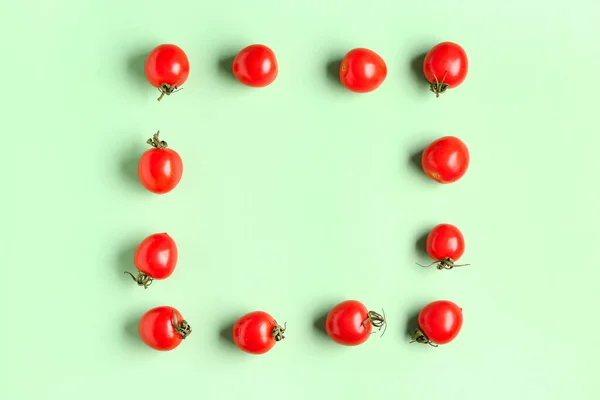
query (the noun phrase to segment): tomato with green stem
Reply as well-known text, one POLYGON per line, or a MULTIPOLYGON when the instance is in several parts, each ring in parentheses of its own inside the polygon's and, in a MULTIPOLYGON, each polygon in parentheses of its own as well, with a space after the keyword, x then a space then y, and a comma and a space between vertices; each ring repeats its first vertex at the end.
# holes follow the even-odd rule
POLYGON ((463 322, 463 316, 462 309, 453 302, 446 300, 440 300, 429 303, 421 310, 418 316, 418 326, 413 334, 411 343, 415 342, 423 344, 428 344, 435 347, 442 344, 447 344, 456 338, 462 328, 463 322))
POLYGON ((178 310, 169 306, 160 306, 147 311, 142 317, 139 323, 138 330, 142 341, 152 349, 160 351, 169 351, 174 349, 180 345, 180 343, 190 335, 192 331, 191 327, 178 310))
POLYGON ((439 183, 446 184, 455 182, 464 176, 470 164, 470 154, 466 145, 459 138, 452 136, 446 136, 437 139, 427 146, 422 154, 421 161, 424 172, 431 178, 439 183))
POLYGON ((160 93, 158 100, 159 102, 165 95, 169 95, 181 89, 181 85, 185 83, 189 75, 190 69, 189 61, 185 52, 178 46, 171 44, 162 44, 153 49, 148 55, 145 62, 145 75, 150 84, 158 89, 160 93))
POLYGON ((465 241, 462 233, 455 225, 445 223, 436 225, 428 234, 426 242, 426 250, 428 254, 434 261, 431 265, 437 264, 437 268, 440 270, 444 269, 449 270, 456 267, 466 266, 470 264, 454 264, 463 256, 465 249, 465 241))
POLYGON ((160 280, 168 278, 173 272, 176 266, 178 258, 178 249, 174 240, 166 233, 157 233, 148 236, 138 245, 134 254, 134 264, 138 270, 137 277, 126 271, 125 274, 129 274, 136 283, 146 289, 155 279, 160 280))
POLYGON ((147 139, 147 144, 151 145, 152 149, 145 151, 141 157, 138 164, 138 174, 141 184, 148 190, 156 194, 164 194, 169 192, 175 188, 179 183, 182 177, 183 171, 183 164, 180 155, 175 151, 169 148, 167 142, 159 139, 159 132, 156 132, 151 139, 147 139))
POLYGON ((423 64, 423 72, 425 77, 430 84, 430 89, 437 97, 448 89, 457 87, 465 80, 468 72, 468 59, 465 50, 458 44, 451 42, 442 42, 433 47, 426 55, 423 64))
POLYGON ((255 311, 247 314, 238 319, 234 325, 232 331, 233 340, 238 348, 247 353, 257 355, 263 354, 269 351, 279 342, 285 339, 284 333, 286 332, 287 325, 280 326, 275 319, 269 314, 263 311, 255 311))
POLYGON ((340 303, 331 309, 326 318, 325 327, 326 332, 333 341, 339 344, 347 346, 356 346, 365 342, 370 336, 374 328, 383 329, 382 336, 385 331, 387 324, 384 313, 380 314, 376 312, 368 310, 361 302, 354 300, 348 300, 340 303))

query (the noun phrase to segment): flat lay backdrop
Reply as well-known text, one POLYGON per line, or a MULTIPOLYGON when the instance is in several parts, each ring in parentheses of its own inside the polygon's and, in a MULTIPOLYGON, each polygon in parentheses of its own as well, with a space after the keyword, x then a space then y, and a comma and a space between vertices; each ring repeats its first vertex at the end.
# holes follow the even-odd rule
POLYGON ((36 0, 1 4, 2 141, 2 304, 0 399, 366 399, 600 399, 598 379, 598 241, 600 229, 598 81, 600 3, 590 0, 550 3, 542 0, 397 2, 321 1, 116 1, 36 0), (386 334, 353 349, 335 345, 324 334, 320 323, 329 308, 345 299, 358 299, 375 311, 385 309, 389 324, 386 334), (136 164, 148 138, 157 130, 184 159, 184 177, 175 191, 160 197, 143 190, 136 177, 136 164), (122 273, 133 269, 132 256, 136 244, 153 232, 168 232, 176 241, 181 255, 174 275, 144 291, 122 273), (464 85, 435 99, 419 71, 424 52, 442 40, 458 41, 467 51, 471 67, 464 85), (160 102, 142 74, 144 57, 156 44, 175 43, 187 51, 192 69, 184 90, 160 102), (418 309, 436 299, 450 299, 464 308, 464 327, 455 341, 437 349, 408 343, 418 309), (464 179, 445 187, 425 178, 419 166, 419 153, 429 142, 442 135, 459 135, 471 150, 471 165, 464 179), (193 334, 175 351, 159 354, 141 344, 135 326, 144 311, 159 304, 176 306, 193 327, 193 334), (239 352, 227 335, 237 316, 260 308, 288 325, 288 337, 265 356, 255 357, 239 352), (388 78, 377 91, 364 95, 351 94, 339 85, 334 67, 344 54, 353 47, 369 47, 387 60, 388 78), (422 236, 440 222, 455 223, 464 233, 467 246, 463 260, 472 266, 447 272, 420 268, 414 262, 427 262, 422 236), (238 50, 251 43, 266 43, 278 56, 280 72, 275 84, 263 89, 246 88, 233 79, 226 67, 238 50))

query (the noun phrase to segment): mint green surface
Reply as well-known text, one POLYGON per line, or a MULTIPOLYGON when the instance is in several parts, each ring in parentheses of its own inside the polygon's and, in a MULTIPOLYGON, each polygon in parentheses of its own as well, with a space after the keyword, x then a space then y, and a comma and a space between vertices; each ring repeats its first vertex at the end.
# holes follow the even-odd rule
POLYGON ((4 88, 1 102, 4 148, 2 156, 2 304, 0 400, 41 399, 171 399, 419 399, 423 400, 600 399, 598 375, 600 192, 598 188, 600 129, 597 76, 599 70, 600 4, 596 1, 454 1, 400 2, 316 1, 115 1, 36 0, 0 4, 2 47, 0 69, 4 88), (315 324, 338 301, 357 298, 374 311, 385 310, 389 323, 387 333, 353 349, 333 344, 315 324), (184 178, 174 191, 161 197, 145 191, 137 181, 136 164, 148 138, 157 130, 184 159, 184 178), (132 269, 133 249, 145 236, 166 231, 178 242, 180 260, 173 276, 144 291, 122 273, 132 269), (469 55, 470 71, 463 85, 435 99, 419 71, 419 56, 444 39, 461 43, 469 55), (471 166, 462 181, 444 187, 425 178, 414 159, 427 143, 442 135, 459 135, 471 150, 471 166), (464 328, 454 342, 438 349, 408 343, 415 313, 430 300, 450 299, 464 308, 464 328), (152 47, 173 42, 188 52, 192 70, 184 90, 160 102, 143 75, 143 59, 152 47), (286 340, 260 358, 240 353, 226 337, 235 318, 257 308, 289 323, 286 340), (385 59, 390 73, 378 91, 360 96, 341 89, 329 66, 353 47, 370 47, 385 59), (142 345, 137 335, 137 322, 144 311, 159 304, 176 306, 193 326, 193 334, 173 352, 157 353, 142 345), (468 268, 445 272, 415 266, 428 260, 418 244, 431 226, 443 222, 457 224, 466 236, 468 268), (246 88, 233 79, 224 66, 239 49, 251 43, 263 43, 275 50, 281 72, 273 85, 263 89, 246 88))

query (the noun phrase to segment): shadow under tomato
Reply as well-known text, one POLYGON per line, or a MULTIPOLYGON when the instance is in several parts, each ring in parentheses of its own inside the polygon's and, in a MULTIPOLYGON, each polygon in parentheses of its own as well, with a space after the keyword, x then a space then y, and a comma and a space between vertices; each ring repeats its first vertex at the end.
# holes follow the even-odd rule
POLYGON ((339 57, 329 61, 327 64, 327 78, 341 87, 343 87, 343 85, 341 85, 339 71, 340 65, 342 61, 342 57, 339 57))
POLYGON ((145 62, 149 53, 154 48, 150 46, 146 49, 133 52, 132 56, 128 59, 127 64, 127 70, 128 74, 132 79, 135 83, 136 82, 141 85, 147 86, 149 84, 145 75, 145 62))
MULTIPOLYGON (((423 231, 417 238, 417 239, 415 243, 415 252, 419 260, 422 258, 426 260, 427 260, 428 256, 426 249, 426 244, 428 235, 430 230, 426 230, 428 231, 423 231)), ((419 261, 419 263, 423 263, 421 262, 419 261)))
POLYGON ((337 304, 332 303, 329 307, 321 309, 320 311, 316 313, 313 322, 313 328, 316 333, 320 336, 324 338, 329 338, 325 328, 326 319, 331 309, 337 304))
MULTIPOLYGON (((129 272, 135 276, 137 272, 137 270, 134 264, 134 254, 139 244, 143 239, 145 237, 141 237, 130 241, 118 252, 116 259, 115 266, 117 274, 117 279, 124 281, 123 285, 127 284, 131 286, 136 286, 136 284, 128 274, 125 274, 126 271, 129 272)), ((140 289, 144 289, 140 287, 140 289)))
POLYGON ((124 334, 126 341, 134 345, 138 346, 145 347, 144 342, 140 339, 138 328, 140 319, 143 314, 143 310, 137 313, 130 313, 124 323, 124 334))
POLYGON ((408 317, 406 321, 405 332, 405 336, 406 336, 410 339, 415 331, 418 327, 418 318, 420 310, 416 310, 408 314, 408 317))
POLYGON ((411 58, 410 64, 410 68, 414 79, 416 83, 421 84, 425 87, 429 86, 423 74, 423 63, 426 56, 427 52, 422 52, 411 58))
POLYGON ((218 70, 219 74, 230 79, 237 82, 237 80, 233 74, 232 68, 234 59, 237 54, 232 54, 234 55, 229 55, 221 57, 218 61, 218 70))
POLYGON ((219 331, 219 342, 224 345, 233 348, 237 348, 233 340, 233 326, 237 320, 237 318, 230 318, 226 324, 222 325, 219 331))

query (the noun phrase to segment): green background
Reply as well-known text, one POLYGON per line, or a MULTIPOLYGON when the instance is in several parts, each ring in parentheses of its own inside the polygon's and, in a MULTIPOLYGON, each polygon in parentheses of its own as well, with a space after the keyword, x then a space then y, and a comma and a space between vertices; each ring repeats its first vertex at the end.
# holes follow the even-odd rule
POLYGON ((116 1, 36 0, 1 4, 2 136, 2 303, 0 399, 81 399, 363 399, 370 396, 394 399, 598 399, 598 240, 600 233, 598 176, 600 136, 597 75, 599 70, 600 4, 593 0, 554 3, 538 0, 397 2, 322 1, 116 1), (353 349, 333 344, 315 323, 338 301, 357 298, 375 311, 385 309, 389 323, 387 333, 353 349), (144 292, 122 273, 132 269, 133 249, 147 234, 166 231, 176 240, 181 255, 175 274, 144 292), (156 129, 184 159, 184 178, 174 191, 161 197, 145 191, 137 181, 136 162, 156 129), (471 66, 465 83, 436 100, 419 72, 421 55, 445 39, 459 42, 467 51, 471 66), (437 349, 408 343, 415 313, 429 301, 449 298, 464 308, 464 327, 455 342, 437 349), (426 144, 442 135, 458 135, 471 149, 471 168, 459 183, 443 186, 426 179, 415 160, 426 144), (145 81, 142 64, 147 53, 159 43, 176 43, 188 53, 192 71, 183 91, 157 103, 158 92, 145 81), (288 325, 288 337, 264 357, 240 353, 226 337, 234 320, 245 312, 261 308, 288 325), (195 330, 177 350, 159 354, 142 345, 135 329, 142 312, 158 305, 177 306, 195 330), (388 78, 376 92, 359 96, 341 88, 330 66, 353 47, 370 47, 387 60, 388 78), (446 272, 415 266, 428 260, 422 251, 422 235, 441 221, 456 224, 465 233, 468 268, 446 272), (267 43, 279 58, 280 75, 272 86, 262 89, 250 89, 236 82, 224 66, 239 49, 251 43, 267 43))

